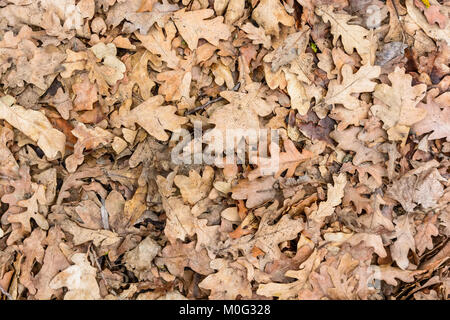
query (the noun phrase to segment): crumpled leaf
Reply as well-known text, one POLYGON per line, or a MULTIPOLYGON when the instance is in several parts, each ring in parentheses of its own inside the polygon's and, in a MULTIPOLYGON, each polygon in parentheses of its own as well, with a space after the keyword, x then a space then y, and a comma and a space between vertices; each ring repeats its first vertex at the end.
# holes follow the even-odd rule
POLYGON ((251 286, 247 278, 246 272, 245 268, 238 263, 235 263, 227 265, 227 262, 218 260, 213 260, 210 265, 215 269, 218 269, 218 272, 207 276, 203 281, 199 283, 199 287, 204 289, 211 290, 210 299, 217 300, 235 299, 238 295, 244 298, 248 298, 252 296, 251 286))
POLYGON ((373 105, 370 109, 374 115, 381 119, 384 123, 383 128, 387 131, 389 139, 393 141, 401 141, 403 145, 408 137, 409 131, 411 126, 420 121, 426 116, 426 111, 415 107, 420 100, 426 95, 426 84, 419 84, 415 86, 411 86, 411 82, 412 78, 409 74, 405 74, 405 69, 396 67, 395 71, 389 74, 389 79, 392 85, 382 84, 377 85, 374 92, 374 97, 380 100, 383 104, 379 104, 373 105))
POLYGON ((174 181, 175 185, 179 188, 184 201, 185 201, 192 205, 196 204, 199 201, 207 196, 212 186, 212 182, 214 177, 214 171, 212 167, 208 166, 204 170, 202 176, 195 170, 191 170, 188 177, 181 175, 175 176, 174 181))
POLYGON ((0 119, 4 120, 22 132, 35 142, 42 150, 49 159, 54 159, 60 156, 64 156, 66 139, 65 135, 56 129, 54 129, 45 115, 41 112, 23 108, 22 106, 14 104, 15 100, 12 96, 5 96, 0 98, 0 119))
POLYGON ((223 23, 224 18, 221 16, 208 20, 215 12, 211 9, 205 9, 186 12, 184 8, 174 13, 173 20, 181 35, 188 45, 188 47, 192 50, 196 49, 200 38, 204 39, 216 46, 218 46, 221 39, 226 40, 231 36, 228 26, 223 23))
POLYGON ((295 21, 293 17, 289 15, 281 4, 279 0, 263 0, 259 2, 257 7, 253 10, 252 17, 258 24, 264 28, 267 35, 272 35, 278 37, 280 28, 279 27, 280 23, 286 26, 293 26, 295 21))
POLYGON ((428 136, 428 140, 431 140, 445 138, 450 142, 450 95, 448 92, 437 96, 440 90, 436 89, 431 89, 427 94, 427 103, 425 104, 421 102, 417 105, 418 108, 426 110, 426 115, 424 119, 414 124, 412 129, 418 136, 428 132, 433 132, 428 136))
POLYGON ((406 270, 409 265, 409 261, 408 256, 409 250, 415 251, 415 242, 412 234, 410 222, 408 214, 406 214, 399 217, 394 221, 395 225, 395 231, 396 239, 394 243, 390 246, 392 258, 402 270, 406 270))
POLYGON ((391 187, 388 188, 388 195, 399 201, 402 206, 407 212, 411 212, 419 205, 426 209, 431 209, 437 206, 437 201, 444 193, 444 189, 440 181, 445 181, 436 168, 438 165, 437 161, 433 160, 423 165, 408 172, 393 183, 391 187))
POLYGON ((64 300, 92 300, 101 299, 100 290, 96 279, 97 269, 91 266, 85 254, 81 253, 75 253, 71 258, 74 265, 70 266, 55 276, 51 281, 49 285, 50 289, 58 289, 64 287, 68 287, 68 292, 64 295, 64 300))

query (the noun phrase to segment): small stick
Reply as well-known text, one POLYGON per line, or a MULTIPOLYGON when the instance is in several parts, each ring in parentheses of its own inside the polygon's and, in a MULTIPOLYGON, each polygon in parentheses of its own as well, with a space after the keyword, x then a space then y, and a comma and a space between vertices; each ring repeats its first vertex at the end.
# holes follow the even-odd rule
POLYGON ((0 285, 0 292, 7 297, 8 300, 14 300, 12 296, 0 285))
MULTIPOLYGON (((216 98, 211 100, 210 100, 204 104, 186 112, 186 115, 189 115, 194 113, 200 110, 204 109, 210 105, 223 99, 225 99, 224 98, 220 96, 216 98)), ((232 91, 236 91, 238 90, 240 86, 240 82, 238 82, 232 89, 232 91)))

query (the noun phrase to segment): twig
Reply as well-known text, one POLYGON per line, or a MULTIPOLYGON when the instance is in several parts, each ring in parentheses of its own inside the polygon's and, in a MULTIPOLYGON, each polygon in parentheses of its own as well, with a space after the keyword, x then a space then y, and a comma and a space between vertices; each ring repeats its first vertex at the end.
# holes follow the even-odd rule
POLYGON ((12 296, 0 285, 0 292, 7 297, 8 300, 14 300, 12 296))
MULTIPOLYGON (((200 110, 204 109, 210 105, 223 99, 225 99, 224 98, 220 96, 216 98, 211 100, 210 100, 204 104, 186 112, 186 115, 192 114, 200 110)), ((232 91, 236 91, 238 90, 240 86, 240 82, 238 82, 232 89, 232 91)))
POLYGON ((93 257, 90 257, 95 261, 96 265, 100 272, 102 279, 106 285, 107 290, 115 296, 118 297, 118 295, 109 283, 106 278, 98 261, 97 256, 91 245, 89 248, 90 253, 92 253, 93 257))

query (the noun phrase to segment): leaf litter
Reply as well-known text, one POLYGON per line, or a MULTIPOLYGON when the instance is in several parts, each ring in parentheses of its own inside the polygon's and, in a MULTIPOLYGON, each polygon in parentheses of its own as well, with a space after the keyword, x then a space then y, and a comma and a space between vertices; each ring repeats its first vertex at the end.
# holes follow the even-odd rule
MULTIPOLYGON (((450 175, 450 30, 448 1, 348 0, 217 0, 213 1, 141 0, 92 0, 34 1, 0 0, 0 299, 26 300, 57 299, 347 299, 375 300, 388 299, 447 300, 449 295, 450 175), (246 155, 248 162, 175 163, 172 158, 180 130, 196 136, 196 122, 207 128, 202 141, 220 148, 214 138, 230 129, 278 130, 281 142, 276 149, 271 141, 267 150, 281 152, 278 167, 262 155, 263 147, 246 155)), ((190 143, 195 155, 203 152, 190 143)), ((233 149, 224 158, 235 156, 233 149)))

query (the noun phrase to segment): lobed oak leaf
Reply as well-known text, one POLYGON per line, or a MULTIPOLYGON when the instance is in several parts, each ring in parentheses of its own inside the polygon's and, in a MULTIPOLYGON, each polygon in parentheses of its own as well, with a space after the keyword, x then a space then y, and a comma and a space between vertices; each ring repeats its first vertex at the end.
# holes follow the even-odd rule
POLYGON ((353 151, 356 153, 353 159, 353 164, 358 165, 364 162, 369 161, 375 164, 384 161, 384 158, 382 154, 373 148, 369 148, 357 138, 358 134, 363 130, 359 127, 352 127, 342 131, 335 130, 329 134, 334 140, 338 142, 338 146, 344 150, 348 150, 353 151))
POLYGON ((280 213, 280 211, 276 211, 278 204, 276 201, 268 208, 261 208, 262 216, 257 232, 253 234, 246 235, 237 239, 227 240, 223 245, 218 252, 219 254, 228 253, 236 254, 237 252, 242 251, 245 256, 251 256, 253 248, 257 247, 264 252, 264 255, 260 262, 259 266, 263 271, 266 264, 280 259, 283 254, 280 249, 279 245, 281 242, 291 240, 297 237, 300 232, 304 229, 304 222, 300 219, 292 219, 289 214, 282 215, 280 219, 273 225, 273 221, 280 213))
POLYGON ((240 28, 247 34, 247 37, 251 40, 253 44, 262 44, 263 48, 270 49, 271 45, 271 40, 270 36, 266 35, 264 29, 260 27, 256 27, 251 23, 249 22, 245 24, 240 28))
POLYGON ((117 52, 116 46, 112 43, 104 44, 103 42, 99 42, 99 43, 91 47, 90 49, 94 54, 96 58, 102 60, 102 65, 94 69, 97 75, 101 75, 109 86, 115 85, 117 81, 123 79, 126 68, 123 62, 119 60, 116 56, 117 52))
POLYGON ((48 230, 49 226, 48 222, 43 214, 39 212, 39 205, 46 204, 45 193, 45 189, 43 185, 38 185, 34 183, 32 185, 32 189, 35 193, 29 199, 23 200, 18 201, 17 204, 21 207, 26 208, 26 211, 12 215, 7 218, 10 223, 20 223, 22 227, 25 232, 30 233, 31 231, 31 219, 33 219, 40 228, 44 230, 48 230))
POLYGON ((178 5, 169 3, 167 0, 163 0, 161 3, 154 1, 150 12, 148 12, 149 4, 143 3, 143 0, 129 0, 125 1, 121 1, 115 4, 112 8, 107 11, 107 16, 105 21, 107 25, 114 27, 118 26, 123 20, 127 20, 123 23, 122 31, 126 33, 132 33, 138 30, 142 34, 147 34, 148 30, 156 23, 162 27, 168 20, 173 12, 179 9, 178 5))
POLYGON ((187 237, 192 237, 195 233, 195 218, 191 211, 190 207, 184 204, 184 201, 180 198, 176 197, 172 197, 168 198, 162 197, 162 204, 167 216, 166 226, 165 227, 164 232, 167 237, 172 244, 176 243, 176 239, 181 239, 179 240, 185 241, 187 237))
POLYGON ((341 204, 342 199, 344 196, 344 192, 345 186, 347 182, 345 173, 342 173, 337 176, 333 177, 334 182, 334 186, 328 183, 327 200, 320 203, 318 208, 316 212, 312 213, 309 218, 318 222, 322 221, 327 217, 331 216, 334 213, 335 207, 341 204))
POLYGON ((295 22, 294 18, 287 13, 285 9, 282 5, 279 0, 263 0, 259 2, 257 7, 253 10, 252 17, 258 24, 264 28, 267 35, 272 35, 278 37, 280 29, 279 26, 280 23, 286 26, 293 26, 295 22))
POLYGON ((41 112, 25 108, 19 105, 14 105, 14 98, 10 96, 5 96, 0 98, 0 118, 6 121, 14 127, 22 132, 37 144, 45 154, 49 160, 55 159, 59 156, 64 156, 66 139, 65 135, 53 127, 45 115, 41 112))
POLYGON ((169 139, 169 135, 164 130, 174 131, 178 130, 182 124, 186 123, 188 119, 175 114, 177 107, 169 105, 167 106, 162 106, 164 99, 162 96, 158 95, 150 98, 131 110, 120 111, 125 114, 122 117, 119 113, 119 122, 128 127, 136 123, 137 123, 147 131, 151 135, 161 141, 165 141, 169 139))
POLYGON ((309 276, 319 265, 323 258, 326 253, 326 249, 323 248, 318 250, 314 250, 310 256, 299 266, 299 270, 291 270, 287 271, 285 275, 290 278, 298 279, 296 281, 289 283, 274 283, 260 284, 256 292, 259 295, 270 297, 276 297, 280 299, 289 299, 297 297, 298 293, 307 285, 309 276))
POLYGON ((154 259, 161 250, 161 246, 149 236, 148 236, 140 242, 138 246, 131 250, 125 253, 123 260, 127 269, 132 270, 136 275, 139 279, 144 280, 148 277, 148 273, 150 273, 150 267, 154 259))
POLYGON ((187 244, 177 240, 174 244, 169 244, 162 249, 161 258, 156 258, 155 264, 159 265, 159 263, 164 264, 168 269, 171 274, 181 278, 184 274, 184 268, 188 267, 198 273, 205 275, 213 273, 214 271, 209 265, 211 260, 210 260, 205 249, 199 251, 195 250, 195 242, 193 241, 187 244))
POLYGON ((155 26, 146 35, 136 32, 135 34, 138 39, 147 50, 154 54, 159 56, 162 61, 166 62, 169 68, 174 69, 179 65, 180 59, 177 55, 171 44, 176 32, 175 26, 169 23, 165 26, 166 36, 164 34, 161 28, 155 26))
POLYGON ((264 58, 265 62, 271 63, 272 67, 271 68, 272 72, 277 72, 279 68, 289 64, 295 60, 298 57, 304 53, 308 43, 311 31, 309 27, 305 25, 299 32, 293 33, 287 36, 285 40, 273 51, 267 54, 264 58))
POLYGON ((362 60, 362 65, 373 64, 375 56, 375 49, 368 38, 369 36, 369 31, 361 26, 349 24, 349 21, 354 18, 346 13, 334 12, 332 5, 328 6, 323 5, 316 7, 315 11, 317 15, 321 16, 324 22, 330 22, 331 26, 331 32, 333 35, 333 45, 335 45, 340 37, 346 53, 352 54, 355 48, 362 60))
POLYGON ((108 131, 105 130, 100 127, 90 128, 86 127, 83 123, 77 123, 77 126, 72 130, 72 134, 78 139, 74 147, 74 153, 68 157, 67 157, 65 162, 68 171, 72 173, 75 172, 78 166, 83 163, 84 159, 84 155, 83 154, 84 150, 93 150, 101 145, 106 145, 110 144, 113 139, 114 135, 108 131))
POLYGON ((415 86, 411 86, 412 77, 408 74, 405 74, 405 69, 396 67, 395 71, 389 74, 388 77, 392 85, 382 84, 377 85, 374 92, 374 97, 381 101, 383 105, 377 104, 372 106, 370 110, 377 117, 383 121, 383 128, 387 131, 389 139, 393 141, 401 141, 404 146, 411 126, 420 121, 426 116, 426 111, 415 107, 421 99, 425 96, 426 88, 426 84, 419 84, 415 86))
POLYGON ((97 92, 97 88, 95 84, 91 83, 89 79, 87 74, 83 73, 81 77, 80 76, 80 81, 72 85, 72 89, 76 97, 73 102, 75 112, 76 111, 91 110, 93 109, 93 105, 98 99, 97 92))
POLYGON ((214 178, 214 171, 212 167, 206 166, 203 172, 202 177, 196 170, 190 170, 188 177, 181 175, 177 175, 173 180, 175 184, 180 190, 183 200, 194 206, 198 201, 199 201, 207 196, 212 187, 212 182, 214 178))
POLYGON ((97 273, 97 269, 91 266, 85 254, 81 253, 76 253, 70 258, 74 264, 70 266, 55 276, 51 281, 49 285, 50 288, 55 290, 64 287, 68 287, 68 292, 64 295, 64 300, 96 300, 101 298, 100 291, 96 278, 97 273))
POLYGON ((444 179, 436 168, 438 164, 436 160, 432 160, 415 169, 411 170, 401 177, 393 182, 393 184, 387 189, 387 195, 398 201, 407 212, 411 212, 414 211, 415 207, 420 204, 424 209, 431 209, 437 206, 438 201, 444 193, 444 189, 441 183, 444 179))
POLYGON ((285 152, 281 152, 279 155, 279 163, 277 168, 273 167, 272 158, 265 158, 257 157, 257 162, 258 168, 255 169, 249 172, 248 177, 249 180, 253 180, 261 176, 274 174, 275 178, 281 177, 281 174, 287 170, 285 177, 289 178, 293 176, 298 165, 303 162, 312 158, 314 154, 304 148, 301 153, 300 153, 291 140, 287 139, 284 142, 285 152))
POLYGON ((24 256, 25 258, 21 265, 21 270, 19 279, 21 284, 22 284, 29 290, 31 294, 35 295, 37 290, 33 282, 34 278, 32 274, 32 269, 35 263, 42 263, 43 261, 45 251, 42 245, 42 241, 46 238, 46 232, 40 229, 35 229, 28 238, 24 239, 23 250, 24 256))
POLYGON ((435 237, 439 235, 439 231, 436 225, 438 215, 429 215, 424 219, 424 223, 420 225, 416 228, 417 232, 414 237, 415 243, 417 250, 419 256, 424 253, 425 249, 429 249, 429 250, 433 249, 433 241, 432 237, 435 237))
POLYGON ((243 298, 250 298, 252 294, 251 286, 247 278, 245 269, 237 263, 228 263, 224 261, 219 261, 218 259, 211 262, 211 266, 219 270, 215 273, 209 275, 199 283, 199 287, 207 290, 211 290, 211 294, 209 295, 209 299, 214 300, 225 300, 236 299, 237 295, 243 298))
POLYGON ((53 277, 54 277, 61 271, 69 267, 70 265, 59 246, 65 236, 59 227, 52 227, 48 232, 47 236, 41 244, 43 245, 47 245, 42 262, 42 267, 33 280, 33 284, 37 291, 35 294, 35 298, 41 300, 49 300, 54 296, 58 296, 58 292, 63 290, 59 290, 51 289, 49 285, 53 277))
POLYGON ((6 144, 10 141, 15 137, 12 129, 6 127, 0 126, 0 175, 8 177, 13 178, 19 177, 19 166, 14 156, 6 144))
POLYGON ((246 208, 253 208, 273 199, 275 195, 275 191, 273 188, 273 186, 276 181, 276 179, 270 176, 261 178, 251 181, 247 180, 241 180, 237 185, 232 188, 232 198, 238 200, 246 200, 246 208))
POLYGON ((395 231, 396 239, 394 243, 390 247, 391 254, 392 258, 402 270, 406 270, 409 265, 409 261, 408 256, 409 250, 415 251, 415 243, 414 238, 412 234, 412 230, 409 219, 408 214, 406 214, 399 217, 395 220, 395 231))
POLYGON ((426 115, 424 119, 416 123, 412 127, 412 129, 418 136, 428 132, 433 132, 428 136, 428 140, 432 140, 445 138, 450 142, 450 93, 444 93, 439 96, 439 89, 435 88, 427 92, 427 104, 420 102, 417 107, 426 111, 426 115))
POLYGON ((387 253, 383 245, 383 242, 381 236, 376 234, 364 233, 355 233, 351 238, 346 241, 348 243, 352 246, 355 246, 363 242, 365 246, 373 248, 375 253, 380 257, 382 258, 387 256, 387 253))
POLYGON ((209 20, 205 20, 215 15, 213 9, 204 9, 186 12, 185 8, 174 13, 172 18, 179 32, 191 50, 196 49, 200 38, 204 39, 216 46, 218 46, 220 40, 226 40, 232 35, 227 25, 223 23, 223 16, 219 16, 209 20))
POLYGON ((377 84, 370 79, 375 79, 380 75, 381 69, 379 66, 364 65, 355 73, 352 72, 352 67, 347 64, 343 65, 341 70, 342 76, 342 81, 334 80, 330 82, 325 100, 329 104, 341 104, 346 108, 352 110, 358 110, 361 106, 359 99, 353 95, 356 93, 369 92, 373 92, 377 84))
POLYGON ((434 25, 429 24, 426 18, 414 4, 414 0, 406 0, 405 2, 408 14, 408 15, 427 35, 433 39, 446 41, 448 45, 450 42, 450 24, 447 23, 444 29, 441 29, 438 25, 434 25))
POLYGON ((404 270, 388 265, 383 265, 381 266, 374 266, 375 271, 374 276, 375 279, 382 280, 388 284, 396 287, 398 283, 395 279, 399 279, 404 282, 410 283, 415 281, 414 276, 417 272, 414 271, 404 270))

